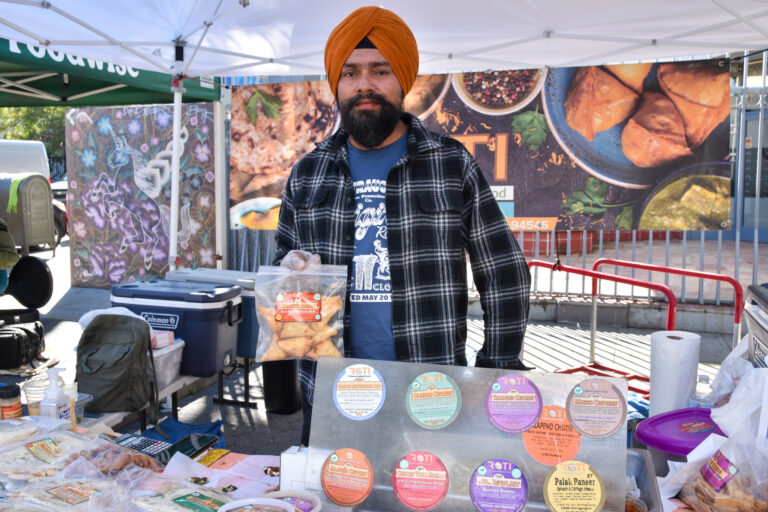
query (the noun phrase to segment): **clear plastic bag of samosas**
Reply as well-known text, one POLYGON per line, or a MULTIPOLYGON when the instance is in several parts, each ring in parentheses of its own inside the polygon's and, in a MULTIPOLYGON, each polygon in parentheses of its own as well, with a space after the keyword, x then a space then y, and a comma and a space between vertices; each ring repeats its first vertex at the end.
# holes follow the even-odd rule
POLYGON ((343 357, 343 323, 347 276, 346 266, 320 264, 309 266, 303 270, 296 271, 278 266, 262 266, 258 269, 255 281, 255 300, 259 325, 259 335, 256 354, 257 360, 264 361, 303 358, 316 360, 320 357, 343 357))

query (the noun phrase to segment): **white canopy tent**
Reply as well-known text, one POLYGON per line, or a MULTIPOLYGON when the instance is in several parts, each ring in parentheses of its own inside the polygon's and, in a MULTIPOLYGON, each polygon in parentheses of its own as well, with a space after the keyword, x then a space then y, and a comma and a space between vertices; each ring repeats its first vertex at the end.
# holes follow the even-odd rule
MULTIPOLYGON (((509 69, 536 66, 566 66, 666 59, 768 48, 768 2, 761 0, 478 0, 470 2, 451 0, 387 0, 376 3, 399 14, 414 31, 421 51, 421 74, 490 69, 509 69)), ((359 0, 176 0, 92 1, 79 0, 0 0, 0 37, 41 44, 76 55, 98 58, 129 66, 163 72, 181 72, 188 76, 213 75, 286 75, 323 74, 323 48, 330 29, 355 8, 373 3, 359 0), (176 66, 174 48, 178 44, 186 46, 183 62, 176 66)))
MULTIPOLYGON (((471 2, 451 0, 386 0, 377 4, 398 13, 411 26, 420 47, 420 74, 549 66, 566 66, 679 59, 695 56, 739 55, 768 48, 768 0, 475 0, 471 2)), ((323 49, 329 31, 353 9, 372 3, 356 0, 134 0, 130 2, 107 0, 97 2, 82 0, 0 0, 0 36, 23 43, 54 56, 62 52, 132 67, 173 74, 185 79, 213 76, 287 76, 324 74, 323 49)), ((171 226, 178 226, 179 121, 182 89, 176 87, 174 109, 174 143, 171 226)), ((175 268, 177 234, 174 228, 170 234, 170 265, 175 268)))

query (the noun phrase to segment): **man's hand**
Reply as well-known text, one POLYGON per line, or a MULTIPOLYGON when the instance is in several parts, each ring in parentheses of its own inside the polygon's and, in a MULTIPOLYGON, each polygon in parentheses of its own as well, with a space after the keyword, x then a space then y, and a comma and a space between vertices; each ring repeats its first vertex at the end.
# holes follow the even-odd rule
POLYGON ((286 267, 292 270, 303 270, 309 265, 321 264, 321 257, 317 254, 313 254, 307 251, 297 250, 291 250, 281 260, 280 266, 286 267))

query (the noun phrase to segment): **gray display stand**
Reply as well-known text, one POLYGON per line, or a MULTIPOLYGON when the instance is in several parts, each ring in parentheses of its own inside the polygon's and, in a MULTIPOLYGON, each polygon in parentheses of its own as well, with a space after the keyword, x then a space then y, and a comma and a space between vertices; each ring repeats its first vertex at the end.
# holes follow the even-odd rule
MULTIPOLYGON (((570 392, 589 376, 504 370, 354 359, 321 358, 318 364, 310 441, 305 469, 305 489, 316 493, 323 501, 323 510, 393 511, 410 510, 397 499, 392 487, 393 472, 403 456, 414 451, 427 451, 437 456, 444 464, 449 476, 448 494, 434 511, 475 510, 469 495, 469 481, 476 468, 486 460, 502 458, 516 464, 526 476, 529 488, 529 498, 525 510, 547 510, 542 487, 553 466, 540 463, 528 453, 521 434, 504 432, 491 423, 486 412, 486 396, 491 385, 501 376, 518 374, 526 376, 539 388, 544 406, 565 406, 570 392), (326 497, 319 482, 322 466, 331 453, 342 448, 353 448, 366 455, 375 471, 374 488, 366 500, 352 508, 339 507, 326 497), (425 372, 440 372, 452 378, 460 389, 462 404, 460 412, 454 421, 442 429, 428 430, 416 423, 408 414, 406 398, 413 380, 425 372), (368 364, 378 371, 386 385, 386 397, 379 412, 364 421, 350 420, 338 410, 334 402, 335 381, 340 372, 352 364, 368 364)), ((598 439, 582 436, 579 451, 573 459, 590 465, 603 479, 605 491, 605 501, 601 511, 623 511, 626 481, 626 417, 626 413, 619 429, 608 438, 598 439)), ((598 378, 613 385, 621 394, 625 412, 627 387, 625 380, 616 378, 598 378)))

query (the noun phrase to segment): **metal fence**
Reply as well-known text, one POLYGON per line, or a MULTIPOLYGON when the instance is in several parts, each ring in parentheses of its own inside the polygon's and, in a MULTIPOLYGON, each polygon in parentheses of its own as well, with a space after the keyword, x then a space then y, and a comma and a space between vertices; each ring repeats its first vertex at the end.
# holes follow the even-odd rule
MULTIPOLYGON (((595 261, 604 257, 733 276, 744 287, 768 282, 768 259, 765 255, 766 245, 759 240, 768 241, 768 223, 760 220, 768 209, 768 204, 761 211, 761 201, 768 201, 768 175, 763 188, 763 160, 768 161, 768 150, 765 143, 766 72, 768 67, 768 50, 755 54, 732 57, 731 112, 732 218, 731 231, 692 231, 686 232, 618 231, 514 232, 528 259, 558 260, 567 265, 591 269, 595 261), (757 60, 762 63, 761 69, 756 69, 757 60)), ((674 275, 668 273, 606 266, 599 270, 668 285, 681 303, 732 305, 734 301, 734 290, 718 281, 674 275)), ((270 264, 274 254, 274 231, 259 232, 241 229, 230 231, 229 268, 254 271, 262 264, 270 264)), ((591 295, 591 279, 579 276, 568 276, 535 267, 532 271, 532 294, 542 296, 563 296, 585 298, 591 295)), ((633 299, 660 300, 658 293, 646 289, 606 282, 600 284, 600 295, 620 300, 633 299)))

